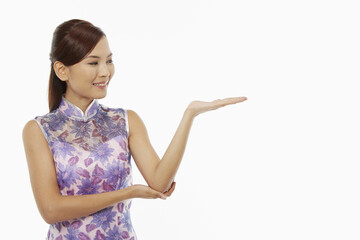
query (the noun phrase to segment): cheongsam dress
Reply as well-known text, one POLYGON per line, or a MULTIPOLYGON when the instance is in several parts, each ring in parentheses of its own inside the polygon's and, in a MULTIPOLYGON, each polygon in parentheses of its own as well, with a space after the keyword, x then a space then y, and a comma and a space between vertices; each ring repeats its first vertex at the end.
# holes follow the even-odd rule
MULTIPOLYGON (((118 108, 109 108, 99 103, 95 98, 88 107, 85 113, 76 106, 71 103, 63 96, 59 107, 55 110, 42 116, 34 117, 46 138, 52 153, 57 176, 57 180, 61 195, 81 195, 94 194, 118 190, 132 185, 131 154, 129 150, 128 141, 129 129, 126 109, 118 108)), ((51 224, 47 236, 47 240, 114 240, 119 239, 136 240, 136 235, 132 226, 130 215, 131 198, 117 203, 88 216, 51 224)))

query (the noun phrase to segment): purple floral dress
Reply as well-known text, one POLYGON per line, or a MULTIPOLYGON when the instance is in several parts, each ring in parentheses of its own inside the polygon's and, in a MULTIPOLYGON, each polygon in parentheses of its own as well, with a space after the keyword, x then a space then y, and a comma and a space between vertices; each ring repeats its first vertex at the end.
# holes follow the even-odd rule
MULTIPOLYGON (((128 187, 132 185, 131 164, 131 156, 128 144, 128 136, 129 132, 127 114, 123 108, 112 109, 99 104, 95 98, 84 113, 80 109, 62 97, 60 105, 56 110, 42 116, 35 117, 47 140, 53 156, 57 175, 57 180, 61 195, 82 195, 93 194, 117 190, 128 187)), ((47 236, 48 240, 113 240, 117 239, 136 240, 136 235, 132 226, 130 215, 131 200, 129 199, 115 204, 88 216, 51 224, 47 236)))

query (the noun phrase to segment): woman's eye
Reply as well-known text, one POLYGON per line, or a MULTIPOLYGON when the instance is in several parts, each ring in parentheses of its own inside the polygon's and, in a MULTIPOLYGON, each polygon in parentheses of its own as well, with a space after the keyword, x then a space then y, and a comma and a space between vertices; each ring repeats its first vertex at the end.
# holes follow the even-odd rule
MULTIPOLYGON (((87 64, 91 65, 96 65, 99 63, 97 62, 91 62, 87 64)), ((113 63, 113 62, 112 58, 111 60, 108 60, 107 63, 113 63)))

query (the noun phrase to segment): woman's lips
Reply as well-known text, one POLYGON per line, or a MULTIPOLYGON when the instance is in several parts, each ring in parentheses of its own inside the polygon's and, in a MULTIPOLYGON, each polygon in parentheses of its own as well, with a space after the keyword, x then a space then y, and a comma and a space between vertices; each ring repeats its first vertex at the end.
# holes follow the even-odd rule
POLYGON ((107 85, 108 81, 103 81, 101 82, 93 83, 94 86, 99 88, 104 89, 107 85))

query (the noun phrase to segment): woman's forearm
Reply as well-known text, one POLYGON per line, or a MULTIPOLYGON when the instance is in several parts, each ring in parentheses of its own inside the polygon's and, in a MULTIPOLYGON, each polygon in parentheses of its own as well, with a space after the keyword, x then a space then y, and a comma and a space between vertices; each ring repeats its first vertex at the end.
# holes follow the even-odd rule
POLYGON ((46 209, 40 211, 45 221, 50 224, 71 219, 78 218, 89 215, 123 200, 129 199, 134 197, 133 191, 132 187, 128 187, 120 190, 103 193, 93 194, 88 195, 68 196, 57 196, 49 199, 46 205, 46 209))
POLYGON ((172 140, 169 145, 164 155, 159 163, 156 168, 155 172, 155 176, 156 190, 165 192, 170 186, 175 176, 181 162, 185 149, 188 138, 194 117, 192 113, 186 109, 179 125, 172 140))

